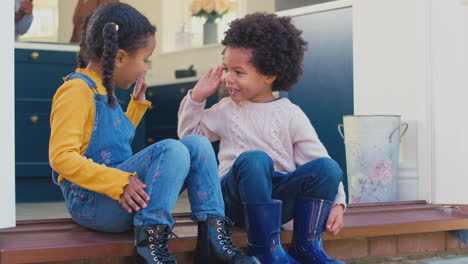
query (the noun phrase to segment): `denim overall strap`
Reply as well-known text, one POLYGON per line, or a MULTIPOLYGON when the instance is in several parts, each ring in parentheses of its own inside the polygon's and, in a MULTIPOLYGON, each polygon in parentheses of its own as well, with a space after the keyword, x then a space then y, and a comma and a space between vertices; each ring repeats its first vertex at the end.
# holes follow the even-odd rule
POLYGON ((66 81, 74 79, 78 79, 77 78, 82 80, 85 81, 88 86, 93 89, 97 87, 96 83, 89 77, 86 75, 80 72, 74 72, 72 73, 71 73, 65 77, 65 81, 66 81))
MULTIPOLYGON (((84 156, 91 159, 98 164, 104 164, 110 167, 114 167, 132 156, 131 143, 133 139, 135 132, 133 125, 123 111, 117 100, 115 100, 115 107, 112 107, 107 104, 107 96, 97 94, 96 90, 96 84, 91 78, 84 74, 79 72, 75 72, 68 75, 64 80, 80 79, 84 81, 95 93, 94 99, 95 103, 95 114, 92 134, 85 154, 84 156)), ((52 173, 53 181, 58 185, 58 175, 54 170, 52 173)))

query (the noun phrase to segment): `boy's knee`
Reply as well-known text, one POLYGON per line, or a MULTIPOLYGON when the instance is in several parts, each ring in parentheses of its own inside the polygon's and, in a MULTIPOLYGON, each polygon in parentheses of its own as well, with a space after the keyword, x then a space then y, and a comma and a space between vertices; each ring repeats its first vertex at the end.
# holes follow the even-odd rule
POLYGON ((256 150, 252 151, 248 151, 244 152, 236 159, 235 164, 236 165, 245 166, 252 170, 256 170, 259 169, 264 170, 265 168, 272 169, 273 169, 274 165, 272 158, 266 153, 263 151, 256 150))
POLYGON ((325 178, 328 185, 333 186, 338 186, 341 181, 342 181, 342 177, 343 173, 340 167, 336 161, 330 158, 323 157, 318 159, 317 162, 320 162, 321 168, 321 176, 325 178))
POLYGON ((269 155, 262 151, 248 151, 243 153, 238 157, 234 163, 233 167, 237 182, 246 181, 253 185, 261 184, 265 184, 269 181, 271 181, 271 178, 274 173, 274 166, 272 158, 269 155))

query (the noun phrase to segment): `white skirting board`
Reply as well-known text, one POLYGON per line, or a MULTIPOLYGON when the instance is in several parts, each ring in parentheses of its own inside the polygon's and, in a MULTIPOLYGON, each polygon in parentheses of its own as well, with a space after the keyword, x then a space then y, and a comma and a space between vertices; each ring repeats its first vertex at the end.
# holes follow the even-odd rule
POLYGON ((418 200, 420 196, 418 196, 418 188, 419 184, 418 171, 417 163, 413 162, 401 162, 399 165, 398 191, 398 197, 400 201, 413 200, 418 200))

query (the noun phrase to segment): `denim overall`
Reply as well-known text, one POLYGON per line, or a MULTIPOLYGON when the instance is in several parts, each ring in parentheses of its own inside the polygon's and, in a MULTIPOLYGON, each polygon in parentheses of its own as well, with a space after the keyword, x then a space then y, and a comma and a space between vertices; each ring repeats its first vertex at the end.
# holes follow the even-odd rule
MULTIPOLYGON (((115 200, 105 195, 81 187, 65 179, 60 186, 70 213, 74 221, 81 225, 92 229, 109 232, 122 232, 131 229, 132 225, 139 226, 151 226, 163 224, 173 226, 174 222, 171 214, 181 190, 187 188, 192 211, 192 218, 197 221, 205 221, 210 214, 224 217, 224 204, 221 193, 216 160, 211 144, 206 138, 199 136, 189 136, 179 140, 167 139, 151 145, 132 156, 131 144, 135 131, 133 125, 123 111, 117 100, 114 108, 107 105, 107 96, 98 94, 95 82, 84 73, 74 72, 67 76, 65 80, 78 78, 86 82, 89 87, 95 91, 94 99, 95 103, 95 116, 91 138, 84 156, 96 163, 131 173, 136 172, 139 179, 147 185, 145 191, 150 197, 146 207, 135 213, 129 213, 115 200)), ((57 183, 58 174, 53 171, 53 180, 57 183)))

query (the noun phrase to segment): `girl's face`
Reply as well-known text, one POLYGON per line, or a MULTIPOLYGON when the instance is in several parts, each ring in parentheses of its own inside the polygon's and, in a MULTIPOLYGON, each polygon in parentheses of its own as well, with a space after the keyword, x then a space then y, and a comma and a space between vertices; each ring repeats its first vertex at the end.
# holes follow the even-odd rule
POLYGON ((139 76, 146 74, 149 68, 149 60, 156 46, 156 41, 155 36, 150 36, 147 41, 147 45, 139 49, 131 55, 120 49, 115 59, 114 81, 115 85, 123 89, 129 89, 139 76))
POLYGON ((250 62, 252 57, 252 50, 245 48, 235 48, 227 47, 224 53, 223 64, 223 82, 233 101, 242 101, 246 100, 257 103, 262 103, 274 100, 275 98, 272 93, 272 84, 275 79, 275 76, 267 76, 260 73, 257 70, 250 62))

